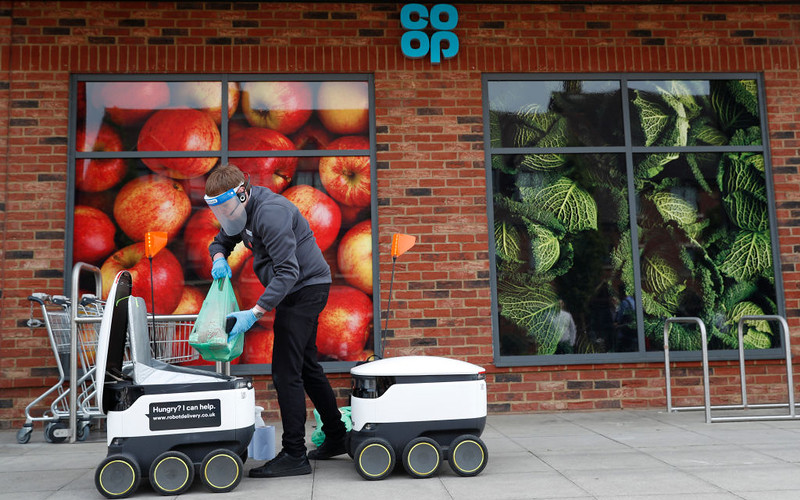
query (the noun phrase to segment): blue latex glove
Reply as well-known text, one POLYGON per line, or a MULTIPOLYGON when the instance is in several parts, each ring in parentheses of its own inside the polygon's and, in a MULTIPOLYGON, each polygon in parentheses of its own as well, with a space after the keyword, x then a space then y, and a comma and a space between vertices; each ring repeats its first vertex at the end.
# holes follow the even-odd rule
POLYGON ((213 262, 211 273, 213 279, 232 278, 232 272, 230 267, 226 259, 221 257, 217 259, 213 262))
POLYGON ((233 340, 240 335, 246 332, 256 323, 257 319, 251 309, 235 312, 227 314, 226 319, 231 318, 235 318, 236 322, 232 329, 228 335, 229 340, 233 340))

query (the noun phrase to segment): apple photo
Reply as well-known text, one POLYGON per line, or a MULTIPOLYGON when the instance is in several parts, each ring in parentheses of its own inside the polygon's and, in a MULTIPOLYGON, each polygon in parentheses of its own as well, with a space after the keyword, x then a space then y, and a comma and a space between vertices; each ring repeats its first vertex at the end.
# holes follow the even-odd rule
POLYGON ((123 248, 112 254, 102 265, 100 270, 102 278, 103 299, 106 299, 115 277, 120 271, 125 270, 130 272, 132 280, 132 295, 143 298, 145 302, 148 312, 153 312, 153 305, 155 302, 155 314, 171 314, 180 303, 184 287, 184 272, 178 260, 168 248, 164 248, 155 255, 152 260, 152 285, 153 295, 151 299, 151 274, 150 261, 146 256, 144 241, 123 248))
MULTIPOLYGON (((148 118, 138 135, 137 150, 142 151, 219 151, 221 142, 221 136, 217 125, 208 113, 192 109, 168 109, 158 111, 148 118)), ((208 173, 219 160, 215 157, 174 157, 172 158, 143 158, 142 162, 154 172, 176 179, 194 178, 208 173)))
POLYGON ((137 177, 125 184, 116 196, 113 211, 114 219, 125 234, 133 241, 144 241, 147 231, 164 231, 168 233, 168 240, 173 240, 183 227, 191 212, 191 202, 178 181, 158 175, 152 174, 137 177))
MULTIPOLYGON (((280 193, 286 189, 292 181, 297 167, 297 157, 280 157, 258 156, 249 158, 232 158, 231 162, 238 166, 244 173, 249 174, 251 184, 266 187, 276 193, 280 193)), ((229 150, 234 151, 279 151, 294 150, 294 144, 282 133, 267 128, 251 127, 240 131, 229 138, 229 150)))
MULTIPOLYGON (((295 204, 308 221, 334 277, 328 303, 320 317, 317 341, 322 360, 358 361, 370 356, 373 324, 373 294, 370 143, 369 138, 369 86, 365 81, 266 81, 230 82, 227 86, 227 111, 222 108, 223 85, 221 81, 151 81, 143 82, 79 82, 75 149, 77 153, 138 151, 159 154, 160 158, 80 158, 75 160, 75 205, 73 217, 73 261, 100 265, 105 293, 119 270, 126 269, 133 275, 133 294, 144 298, 149 312, 160 314, 198 314, 211 282, 209 245, 221 227, 204 200, 206 178, 228 149, 232 155, 228 160, 250 176, 250 182, 281 194, 295 204), (153 301, 150 290, 150 261, 144 256, 144 236, 149 231, 166 231, 169 244, 153 258, 153 301), (276 156, 270 152, 313 151, 312 157, 276 156), (213 155, 183 156, 188 152, 216 151, 213 155), (228 145, 221 144, 223 122, 227 127, 228 145), (341 151, 364 151, 357 156, 344 156, 341 151)), ((240 242, 227 259, 233 273, 232 283, 241 309, 253 306, 265 289, 252 268, 252 252, 240 242)), ((274 315, 267 315, 247 334, 243 355, 233 363, 271 364, 274 315)), ((176 350, 187 340, 192 328, 175 327, 176 350)), ((201 359, 190 364, 214 365, 201 359)))
MULTIPOLYGON (((103 159, 77 159, 75 165, 75 188, 81 191, 96 192, 108 190, 118 184, 125 176, 127 172, 127 161, 119 158, 103 159)), ((123 150, 123 144, 119 134, 114 128, 107 124, 102 124, 95 133, 89 133, 84 129, 79 129, 76 134, 76 147, 78 152, 118 152, 123 150)))
POLYGON ((161 81, 147 81, 145 82, 87 82, 86 92, 90 97, 93 107, 105 110, 105 114, 113 123, 125 127, 140 126, 151 114, 158 110, 167 108, 170 101, 170 93, 168 83, 161 81))
MULTIPOLYGON (((365 207, 371 204, 371 176, 369 156, 324 156, 319 161, 319 173, 320 179, 328 194, 341 204, 356 207, 365 207)), ((335 140, 326 147, 326 151, 337 150, 369 150, 369 140, 363 136, 345 136, 335 140)))
POLYGON ((299 81, 256 81, 254 82, 241 82, 241 102, 243 112, 248 122, 254 127, 268 128, 286 135, 294 133, 307 122, 313 112, 313 99, 310 83, 299 81))
MULTIPOLYGON (((170 88, 171 108, 191 108, 208 113, 216 124, 220 126, 222 119, 222 84, 218 81, 189 81, 185 82, 170 82, 170 88)), ((228 113, 228 118, 232 117, 238 107, 240 98, 239 85, 234 82, 229 82, 227 99, 228 113)))
POLYGON ((328 81, 320 84, 317 97, 317 113, 324 127, 332 133, 342 135, 354 135, 367 133, 369 123, 369 99, 367 82, 358 81, 328 81))
POLYGON ((320 315, 316 342, 318 350, 321 355, 341 360, 357 354, 363 351, 366 343, 372 332, 373 310, 372 300, 364 293, 354 287, 333 285, 330 290, 327 304, 320 315))

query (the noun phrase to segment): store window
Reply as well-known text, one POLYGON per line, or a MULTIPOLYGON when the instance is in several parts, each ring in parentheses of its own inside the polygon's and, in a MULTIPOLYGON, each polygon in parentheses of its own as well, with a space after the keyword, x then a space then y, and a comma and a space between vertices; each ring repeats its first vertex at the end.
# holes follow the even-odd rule
MULTIPOLYGON (((740 317, 783 314, 777 244, 760 79, 757 75, 715 75, 683 78, 646 75, 530 77, 525 75, 484 75, 488 189, 491 229, 495 357, 499 365, 654 360, 662 353, 665 318, 698 316, 706 325, 712 357, 732 357, 738 345, 737 328, 740 317)), ((764 357, 780 356, 781 334, 777 322, 751 321, 744 326, 744 347, 764 357)), ((670 330, 670 349, 695 360, 701 345, 699 329, 691 324, 673 324, 670 330)))
MULTIPOLYGON (((144 298, 149 312, 160 314, 197 314, 211 283, 211 262, 207 247, 220 228, 203 198, 206 177, 218 164, 232 163, 243 169, 253 185, 263 186, 290 199, 309 220, 315 239, 332 270, 334 283, 318 332, 319 353, 329 369, 347 369, 350 362, 364 359, 374 348, 373 319, 376 315, 373 248, 375 228, 375 183, 373 85, 370 75, 306 75, 295 77, 260 75, 137 76, 75 75, 72 80, 73 109, 71 118, 69 240, 67 277, 74 263, 83 262, 101 267, 105 294, 118 270, 131 269, 134 294, 144 298), (144 256, 143 236, 149 231, 166 231, 169 245, 153 259, 153 294, 150 290, 150 264, 144 256)), ((253 272, 251 251, 240 243, 228 259, 234 274, 232 281, 240 308, 251 308, 264 289, 253 272)), ((272 315, 267 314, 248 334, 239 365, 253 365, 244 372, 261 373, 271 361, 272 315)))

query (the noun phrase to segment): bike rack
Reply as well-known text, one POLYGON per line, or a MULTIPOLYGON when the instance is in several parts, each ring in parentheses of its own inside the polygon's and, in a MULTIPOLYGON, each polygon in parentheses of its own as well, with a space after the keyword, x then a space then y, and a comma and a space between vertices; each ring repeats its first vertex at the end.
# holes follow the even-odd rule
POLYGON ((665 370, 666 385, 667 407, 667 412, 705 409, 706 423, 711 423, 711 411, 709 381, 708 355, 707 346, 707 334, 704 322, 700 318, 694 317, 673 317, 666 319, 664 327, 664 348, 665 370), (701 335, 702 351, 703 384, 704 388, 704 406, 673 407, 672 403, 669 358, 669 326, 673 323, 694 323, 699 327, 701 335))
POLYGON ((794 394, 790 337, 788 324, 783 317, 774 315, 741 316, 737 325, 739 362, 740 370, 740 383, 742 400, 742 404, 718 405, 710 405, 710 399, 707 336, 705 326, 701 319, 694 317, 677 317, 669 318, 665 321, 664 334, 665 367, 667 406, 667 412, 680 411, 705 410, 706 423, 733 421, 768 420, 788 420, 797 418, 794 394), (743 322, 756 320, 767 321, 772 320, 780 322, 784 340, 787 377, 788 403, 747 404, 745 364, 745 356, 743 342, 743 322), (670 376, 668 339, 669 327, 670 323, 696 323, 700 328, 702 344, 702 358, 704 393, 704 405, 696 406, 672 407, 672 401, 670 376), (789 414, 712 417, 711 409, 722 410, 772 408, 784 408, 789 407, 789 414))

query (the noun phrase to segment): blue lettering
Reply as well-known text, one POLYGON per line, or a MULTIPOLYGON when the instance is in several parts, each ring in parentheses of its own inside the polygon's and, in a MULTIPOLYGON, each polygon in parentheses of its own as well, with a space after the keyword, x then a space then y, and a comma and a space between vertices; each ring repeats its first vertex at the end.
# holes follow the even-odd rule
POLYGON ((447 4, 437 4, 430 10, 430 22, 432 27, 437 30, 452 30, 457 26, 458 18, 458 13, 454 6, 447 4), (447 22, 442 21, 442 14, 446 14, 447 22))
POLYGON ((404 33, 401 40, 401 48, 404 55, 410 58, 420 58, 425 56, 429 52, 430 44, 428 37, 423 31, 409 31, 404 33), (417 41, 420 47, 414 48, 411 41, 417 41))
POLYGON ((453 32, 447 31, 436 31, 431 38, 431 62, 437 64, 441 62, 440 54, 446 58, 452 58, 458 53, 459 47, 459 42, 457 37, 453 32), (447 49, 441 49, 441 41, 447 42, 447 49))
POLYGON ((423 5, 414 3, 403 6, 400 13, 401 23, 404 28, 410 30, 421 30, 428 26, 428 9, 423 5), (418 14, 419 18, 417 21, 412 21, 411 16, 414 13, 418 14))

